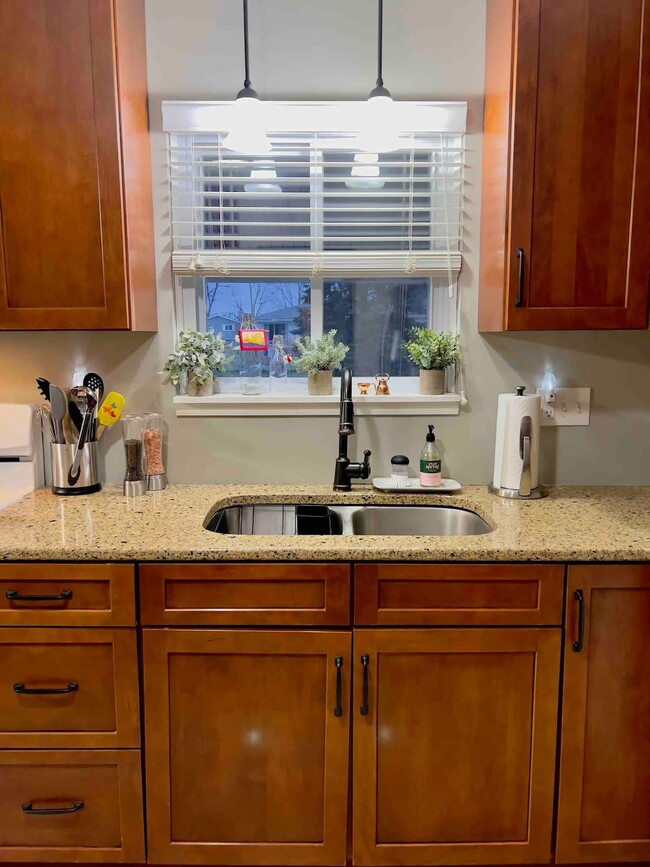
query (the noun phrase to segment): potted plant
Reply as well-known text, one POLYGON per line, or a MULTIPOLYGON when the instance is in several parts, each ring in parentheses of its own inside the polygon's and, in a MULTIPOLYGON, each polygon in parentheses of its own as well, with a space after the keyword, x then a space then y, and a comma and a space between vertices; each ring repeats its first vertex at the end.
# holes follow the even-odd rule
POLYGON ((296 367, 308 375, 308 394, 313 395, 332 395, 332 372, 334 368, 339 368, 350 348, 341 342, 334 342, 337 334, 336 329, 332 329, 313 343, 309 337, 296 339, 296 346, 299 356, 295 361, 296 367))
POLYGON ((189 329, 180 332, 175 351, 170 354, 163 370, 166 380, 177 386, 187 374, 187 388, 189 396, 208 396, 218 390, 218 380, 214 381, 214 373, 225 371, 228 361, 228 351, 223 338, 210 332, 203 333, 189 329))
POLYGON ((448 367, 461 357, 459 336, 450 333, 440 332, 422 328, 412 328, 412 340, 405 342, 405 349, 411 361, 420 368, 420 393, 427 395, 438 395, 444 393, 445 372, 448 367))

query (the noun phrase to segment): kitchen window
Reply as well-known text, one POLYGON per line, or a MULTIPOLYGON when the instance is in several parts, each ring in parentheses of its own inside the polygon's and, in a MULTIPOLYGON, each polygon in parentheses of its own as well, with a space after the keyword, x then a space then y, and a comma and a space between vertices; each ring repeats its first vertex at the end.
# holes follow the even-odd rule
POLYGON ((257 326, 282 336, 289 353, 300 335, 315 338, 334 327, 350 349, 346 362, 356 377, 371 378, 377 373, 390 373, 397 391, 416 390, 417 371, 403 353, 403 344, 414 325, 456 332, 459 312, 458 277, 461 268, 465 103, 399 103, 403 147, 393 152, 370 154, 355 149, 360 103, 266 103, 272 153, 257 157, 240 155, 223 147, 231 103, 163 103, 163 119, 168 138, 172 232, 172 268, 174 272, 177 328, 213 329, 232 344, 243 315, 251 313, 257 326))

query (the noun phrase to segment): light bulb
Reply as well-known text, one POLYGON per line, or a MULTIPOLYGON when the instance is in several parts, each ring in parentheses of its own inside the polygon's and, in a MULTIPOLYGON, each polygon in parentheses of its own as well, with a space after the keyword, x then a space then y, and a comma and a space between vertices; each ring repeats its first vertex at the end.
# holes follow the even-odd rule
POLYGON ((271 144, 264 130, 262 112, 260 101, 257 97, 249 96, 238 96, 232 107, 232 122, 230 130, 223 142, 223 147, 245 155, 260 155, 272 152, 271 144))
POLYGON ((553 372, 549 370, 545 372, 540 388, 544 395, 549 399, 553 398, 557 389, 557 381, 553 372))
POLYGON ((354 156, 354 165, 351 170, 351 176, 345 183, 349 189, 370 190, 378 190, 384 188, 384 181, 380 176, 380 170, 378 164, 379 155, 376 153, 359 153, 354 156))
POLYGON ((277 180, 277 173, 273 163, 260 161, 253 164, 250 174, 251 181, 244 184, 244 191, 251 193, 282 193, 282 187, 277 183, 268 182, 277 180))

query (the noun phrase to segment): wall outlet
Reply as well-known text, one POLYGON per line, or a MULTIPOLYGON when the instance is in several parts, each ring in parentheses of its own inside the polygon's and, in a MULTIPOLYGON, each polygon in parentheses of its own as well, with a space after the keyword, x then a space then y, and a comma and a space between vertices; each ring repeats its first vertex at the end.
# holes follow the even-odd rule
MULTIPOLYGON (((547 406, 542 399, 541 426, 589 426, 590 419, 591 387, 580 387, 578 388, 557 388, 555 394, 555 403, 547 406)), ((541 394, 541 389, 537 388, 537 394, 541 394)))

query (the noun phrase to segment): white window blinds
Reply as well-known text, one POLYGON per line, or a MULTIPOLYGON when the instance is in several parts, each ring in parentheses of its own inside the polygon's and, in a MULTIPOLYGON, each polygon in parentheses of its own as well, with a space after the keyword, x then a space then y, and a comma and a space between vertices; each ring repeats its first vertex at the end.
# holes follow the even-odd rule
POLYGON ((181 275, 284 276, 307 275, 339 276, 378 273, 389 275, 458 274, 461 266, 465 109, 465 103, 397 103, 403 147, 391 153, 363 153, 354 147, 364 103, 264 103, 272 153, 258 157, 244 156, 223 147, 232 103, 195 103, 163 102, 163 124, 168 136, 172 230, 172 262, 174 272, 181 275))

